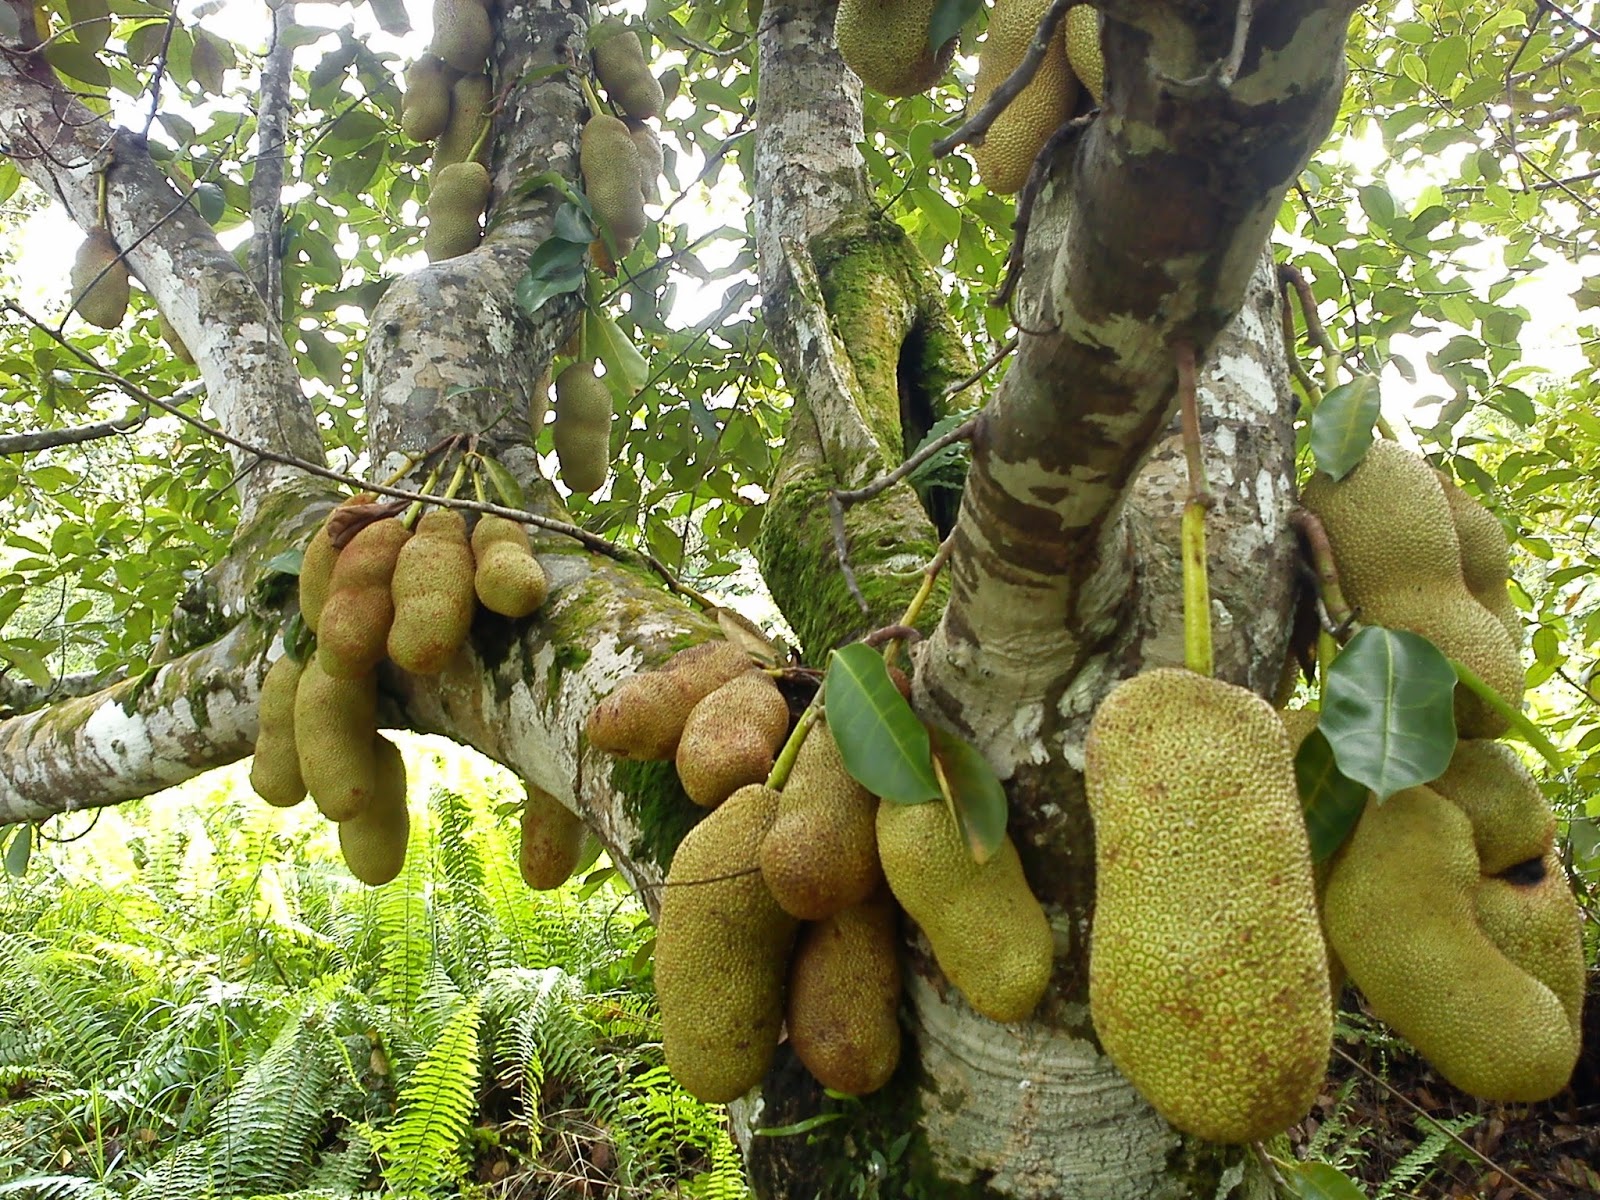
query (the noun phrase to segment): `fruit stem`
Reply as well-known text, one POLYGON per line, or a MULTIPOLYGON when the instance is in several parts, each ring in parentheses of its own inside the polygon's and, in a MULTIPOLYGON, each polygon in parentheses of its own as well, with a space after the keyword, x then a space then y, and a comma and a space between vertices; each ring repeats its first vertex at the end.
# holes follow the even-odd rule
POLYGON ((1180 535, 1184 608, 1185 665, 1192 671, 1210 678, 1214 671, 1205 527, 1206 513, 1213 503, 1205 473, 1197 403, 1197 364, 1193 343, 1185 341, 1175 345, 1182 438, 1191 489, 1183 511, 1180 535))
POLYGON ((1567 766, 1564 755, 1522 711, 1519 707, 1509 703, 1479 676, 1459 660, 1449 659, 1460 683, 1467 688, 1487 706, 1511 723, 1513 729, 1520 735, 1555 769, 1564 770, 1567 766))
MULTIPOLYGON (((413 529, 418 518, 424 506, 424 500, 420 497, 410 504, 400 519, 403 525, 408 529, 413 529)), ((433 467, 423 484, 422 491, 423 495, 432 495, 442 466, 442 461, 433 467)))
POLYGON ((1325 628, 1321 628, 1319 623, 1317 654, 1317 672, 1318 704, 1320 709, 1325 701, 1325 692, 1328 672, 1340 651, 1338 640, 1325 628))
POLYGON ((766 782, 767 787, 781 791, 786 783, 800 749, 811 730, 823 713, 824 688, 819 688, 811 702, 802 714, 777 758, 766 782))
POLYGON ((605 110, 598 99, 587 73, 579 75, 579 82, 592 116, 602 114, 605 110))
POLYGON ((470 149, 465 161, 470 163, 479 161, 493 127, 493 121, 491 116, 490 118, 481 118, 481 127, 470 149))
MULTIPOLYGON (((910 627, 914 625, 931 594, 938 577, 949 558, 953 547, 953 533, 941 542, 935 554, 923 571, 923 579, 917 592, 896 624, 901 626, 910 627)), ((900 652, 901 640, 895 637, 884 644, 883 657, 887 664, 900 652)))
POLYGON ((1332 548, 1320 519, 1308 510, 1297 508, 1290 514, 1289 522, 1305 540, 1323 607, 1329 620, 1339 627, 1347 626, 1353 618, 1353 613, 1344 596, 1332 548))

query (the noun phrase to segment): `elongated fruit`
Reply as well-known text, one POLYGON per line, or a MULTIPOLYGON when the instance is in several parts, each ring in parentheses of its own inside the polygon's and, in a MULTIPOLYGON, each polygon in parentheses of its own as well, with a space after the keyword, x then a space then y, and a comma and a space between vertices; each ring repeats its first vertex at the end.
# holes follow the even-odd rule
POLYGON ((250 775, 251 788, 271 805, 290 808, 304 799, 307 793, 300 770, 294 724, 295 697, 303 666, 286 653, 273 662, 262 683, 258 713, 258 733, 250 775))
POLYGON ((409 838, 409 815, 407 805, 407 780, 403 759, 398 748, 382 735, 375 735, 373 753, 376 769, 376 785, 371 801, 361 813, 338 824, 338 836, 342 856, 352 874, 368 886, 379 886, 396 878, 403 867, 409 838))
POLYGON ((401 549, 390 585, 395 614, 387 636, 387 656, 406 671, 421 675, 435 674, 447 664, 468 636, 475 604, 474 578, 475 566, 462 515, 456 510, 436 509, 421 516, 413 537, 401 549))
POLYGON ((557 377, 552 436, 559 464, 561 481, 573 492, 587 495, 603 486, 609 472, 609 436, 613 409, 609 387, 596 374, 593 360, 581 360, 566 367, 557 377))
POLYGON ((131 294, 128 269, 122 260, 115 242, 104 228, 98 227, 91 230, 77 252, 71 272, 73 306, 83 319, 100 328, 113 329, 120 326, 125 316, 131 294))

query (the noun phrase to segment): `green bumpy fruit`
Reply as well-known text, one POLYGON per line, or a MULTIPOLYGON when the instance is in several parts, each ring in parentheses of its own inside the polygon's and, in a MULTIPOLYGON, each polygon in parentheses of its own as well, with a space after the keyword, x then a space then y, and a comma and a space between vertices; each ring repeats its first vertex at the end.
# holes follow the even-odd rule
POLYGON ((526 617, 538 609, 548 596, 548 583, 542 568, 533 554, 527 532, 520 523, 493 515, 486 515, 480 518, 473 531, 471 546, 476 565, 473 583, 478 600, 492 612, 515 619, 526 617))
POLYGON ((437 55, 429 53, 420 57, 407 69, 401 113, 401 128, 406 137, 418 142, 429 142, 440 136, 448 125, 451 108, 451 68, 437 55))
MULTIPOLYGON (((1032 165, 1049 136, 1069 117, 1076 98, 1077 84, 1067 60, 1064 40, 1053 38, 1032 80, 995 120, 980 144, 972 147, 971 153, 985 184, 996 194, 1005 195, 1018 191, 1027 181, 1032 165)), ((979 68, 968 112, 976 113, 996 89, 1005 82, 1024 57, 1050 0, 997 0, 989 19, 988 35, 980 51, 979 68)))
POLYGON ((653 128, 643 120, 629 118, 626 123, 638 154, 640 168, 643 199, 648 203, 659 204, 662 199, 659 182, 664 170, 664 155, 659 137, 653 128))
POLYGON ((377 731, 377 686, 374 672, 355 679, 330 676, 323 668, 321 649, 305 665, 296 691, 294 713, 296 744, 301 774, 308 791, 320 811, 332 821, 347 821, 363 812, 380 789, 375 743, 377 731))
POLYGON ((373 749, 377 783, 371 801, 363 811, 338 825, 338 838, 342 857, 353 876, 368 886, 380 886, 396 878, 403 868, 408 844, 410 823, 407 802, 407 782, 404 761, 398 748, 386 738, 376 735, 373 749))
POLYGON ((520 825, 519 870, 524 883, 533 890, 549 890, 558 888, 571 876, 582 856, 587 834, 584 822, 547 791, 529 783, 520 825))
POLYGON ((664 105, 664 91, 650 72, 639 35, 612 17, 597 24, 591 32, 595 72, 610 99, 630 117, 641 119, 661 117, 664 105))
POLYGON ((1475 501, 1454 481, 1442 476, 1441 482, 1460 544, 1463 578, 1469 590, 1507 629, 1514 646, 1520 649, 1523 639, 1522 620, 1509 595, 1510 568, 1508 539, 1500 522, 1491 511, 1475 501))
POLYGON ((251 788, 268 803, 278 807, 292 807, 304 799, 307 792, 300 770, 294 724, 295 697, 303 667, 287 653, 272 663, 262 683, 258 712, 258 733, 250 775, 251 788))
POLYGON ((370 523, 355 534, 339 554, 333 566, 328 598, 321 614, 318 631, 318 659, 330 675, 353 679, 371 672, 385 657, 387 640, 394 613, 390 586, 397 561, 411 534, 399 520, 389 516, 370 523))
POLYGON ((610 452, 609 439, 613 408, 609 387, 595 373, 593 360, 580 360, 564 368, 557 378, 552 437, 558 460, 561 481, 574 493, 587 495, 601 487, 608 476, 610 452))
POLYGON ((88 323, 104 329, 118 329, 125 317, 131 294, 129 272, 112 237, 104 228, 96 227, 90 231, 78 251, 71 269, 72 306, 88 323))
MULTIPOLYGON (((1423 459, 1388 440, 1379 440, 1348 475, 1336 482, 1319 472, 1303 487, 1302 504, 1319 518, 1330 542, 1345 599, 1363 621, 1428 637, 1443 653, 1472 669, 1513 708, 1521 704, 1525 678, 1518 649, 1506 627, 1472 595, 1464 579, 1461 549, 1449 503, 1436 473, 1423 459)), ((1510 723, 1461 686, 1456 693, 1456 721, 1462 738, 1490 737, 1503 733, 1510 723)))
POLYGON ((472 72, 481 70, 493 44, 494 31, 486 7, 477 0, 434 0, 434 31, 431 51, 457 71, 472 72))
POLYGON ((1099 11, 1089 4, 1078 4, 1069 9, 1063 21, 1063 37, 1068 62, 1075 76, 1097 106, 1102 102, 1104 86, 1104 61, 1100 41, 1099 11))
POLYGON ((751 669, 751 659, 743 650, 729 642, 717 641, 692 646, 672 656, 658 670, 640 673, 622 681, 607 697, 598 703, 585 722, 586 740, 602 751, 632 759, 649 761, 674 759, 689 714, 700 701, 723 684, 751 669))
POLYGON ((741 787, 765 782, 784 743, 789 723, 788 705, 772 679, 761 671, 751 670, 723 684, 696 704, 687 718, 674 756, 683 789, 695 803, 714 809, 741 787))
POLYGON ((386 640, 388 657, 404 670, 421 676, 440 672, 467 640, 475 605, 474 575, 475 563, 461 512, 438 508, 421 516, 413 537, 401 548, 390 586, 395 615, 386 640))
MULTIPOLYGON (((331 589, 332 573, 340 550, 334 546, 330 533, 332 515, 318 527, 303 553, 298 585, 299 607, 306 625, 314 633, 318 632, 321 616, 331 589)), ((340 502, 337 508, 371 502, 374 498, 371 493, 359 493, 340 502)))
POLYGON ((452 84, 449 122, 436 143, 432 160, 431 176, 434 180, 449 165, 467 161, 475 145, 480 147, 475 160, 487 168, 490 160, 490 138, 480 139, 489 106, 493 96, 492 85, 487 74, 478 71, 458 79, 452 84))
POLYGON ((644 209, 642 170, 639 155, 627 126, 621 119, 597 112, 584 124, 580 144, 580 165, 585 192, 600 222, 619 239, 638 238, 649 224, 644 209))
POLYGON ((805 920, 820 920, 866 900, 881 884, 883 877, 878 858, 876 827, 878 801, 847 772, 828 724, 818 721, 803 742, 782 792, 777 820, 761 849, 761 867, 769 888, 784 910, 805 920))
POLYGON ((992 857, 981 866, 972 859, 945 803, 936 801, 907 805, 881 802, 875 820, 882 870, 897 901, 925 932, 941 970, 978 1013, 1000 1022, 1022 1021, 1032 1013, 1050 981, 1054 951, 1053 937, 1044 911, 1029 889, 1014 844, 1007 836, 992 857))
POLYGON ((890 1079, 899 1061, 901 1034, 897 1018, 901 992, 901 976, 897 958, 896 910, 887 893, 880 894, 803 929, 790 966, 786 1019, 789 1040, 797 1056, 817 1080, 827 1088, 859 1096, 875 1092, 890 1079))
POLYGON ((784 1013, 783 992, 787 961, 798 923, 773 900, 756 868, 758 846, 776 816, 778 793, 759 784, 741 789, 687 833, 676 851, 662 895, 655 953, 655 975, 666 1063, 683 1089, 707 1103, 724 1103, 739 1097, 761 1080, 777 1046, 784 1013))
POLYGON ((929 50, 930 26, 936 0, 842 0, 835 21, 835 39, 842 58, 865 86, 884 95, 896 97, 916 95, 928 90, 946 73, 958 39, 950 37, 936 54, 929 50))
POLYGON ((480 220, 488 205, 492 192, 492 182, 487 168, 478 162, 461 162, 446 165, 432 179, 427 206, 428 226, 424 236, 424 249, 429 262, 436 262, 460 256, 476 248, 481 240, 480 220))
POLYGON ((1236 1144, 1270 1137, 1306 1115, 1324 1080, 1332 1036, 1328 965, 1317 910, 1309 848, 1285 726, 1269 704, 1245 689, 1179 669, 1158 669, 1122 681, 1093 715, 1086 741, 1084 780, 1095 832, 1097 882, 1089 974, 1092 1019, 1107 1056, 1164 1118, 1179 1129, 1210 1141, 1236 1144))

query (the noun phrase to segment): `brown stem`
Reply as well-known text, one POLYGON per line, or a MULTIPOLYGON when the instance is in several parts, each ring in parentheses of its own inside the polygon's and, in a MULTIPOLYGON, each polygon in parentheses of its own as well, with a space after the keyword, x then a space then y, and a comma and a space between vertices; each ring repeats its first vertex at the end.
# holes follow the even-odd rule
POLYGON ((952 134, 933 144, 931 151, 935 157, 947 156, 963 145, 977 140, 987 133, 995 120, 1033 79, 1055 36, 1060 23, 1069 7, 1084 0, 1053 0, 1040 21, 1034 37, 1022 59, 1005 81, 993 92, 979 109, 952 134))
POLYGON ((1330 621, 1339 627, 1347 627, 1354 619, 1354 614, 1343 594, 1332 548, 1320 519, 1307 510, 1298 507, 1289 515, 1289 522, 1305 540, 1323 607, 1330 621))

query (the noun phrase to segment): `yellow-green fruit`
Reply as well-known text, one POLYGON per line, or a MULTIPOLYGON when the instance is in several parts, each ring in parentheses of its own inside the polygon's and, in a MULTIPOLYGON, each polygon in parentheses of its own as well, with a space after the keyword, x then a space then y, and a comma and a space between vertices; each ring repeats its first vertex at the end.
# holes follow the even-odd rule
POLYGON ((699 805, 715 808, 740 787, 765 781, 786 738, 789 720, 788 706, 773 680, 761 671, 749 671, 719 686, 695 705, 687 718, 675 753, 676 768, 685 792, 699 805))
POLYGON ((161 337, 177 360, 186 365, 193 365, 195 360, 174 327, 163 314, 158 313, 158 329, 161 337))
POLYGON ((342 856, 352 875, 369 886, 379 886, 396 878, 404 865, 409 835, 406 774, 403 759, 398 748, 386 738, 376 735, 373 752, 377 773, 377 784, 371 801, 361 813, 338 824, 338 837, 342 856))
POLYGON ((580 165, 586 194, 597 217, 617 238, 636 238, 642 235, 649 223, 644 208, 642 170, 638 152, 626 125, 621 119, 597 112, 583 126, 580 145, 580 165))
POLYGON ((664 104, 664 94, 660 84, 650 72, 639 35, 615 19, 608 19, 595 26, 591 33, 595 71, 610 100, 618 105, 628 116, 636 118, 660 118, 664 104))
POLYGON ((603 485, 609 471, 609 444, 612 404, 609 388, 595 373, 593 360, 581 360, 568 365, 556 378, 552 436, 559 463, 561 481, 574 493, 589 494, 603 485))
POLYGON ((481 70, 493 44, 493 27, 485 7, 479 0, 434 0, 434 31, 431 51, 457 71, 470 72, 481 70))
MULTIPOLYGON (((1505 627, 1469 592, 1463 576, 1461 549, 1448 501, 1435 471, 1421 458, 1391 441, 1379 440, 1348 475, 1336 482, 1319 471, 1304 487, 1301 503, 1321 520, 1329 540, 1345 598, 1363 622, 1414 632, 1433 641, 1444 654, 1467 665, 1513 707, 1521 704, 1525 676, 1518 651, 1505 627)), ((1456 689, 1456 715, 1460 736, 1472 738, 1498 735, 1509 724, 1464 688, 1456 689)))
POLYGON ((480 219, 488 204, 492 190, 492 182, 487 168, 475 161, 449 164, 436 173, 432 179, 427 207, 428 225, 424 238, 424 249, 430 263, 463 255, 476 248, 481 240, 480 219))
POLYGON ((673 760, 689 713, 706 696, 726 682, 749 671, 752 662, 746 652, 728 641, 713 641, 692 646, 670 657, 660 669, 635 675, 621 682, 589 715, 584 729, 588 742, 603 751, 637 760, 673 760))
POLYGON ((1523 637, 1522 621, 1509 595, 1510 568, 1508 539, 1500 522, 1490 510, 1475 501, 1452 480, 1440 477, 1460 544, 1463 576, 1469 591, 1508 629, 1515 647, 1521 648, 1523 637))
POLYGON ((124 319, 130 298, 129 271, 121 259, 115 242, 104 228, 91 229, 77 252, 71 271, 72 305, 83 319, 100 328, 111 329, 119 327, 124 319))
POLYGON ((258 712, 258 733, 250 775, 251 788, 270 804, 280 807, 291 807, 306 798, 306 787, 300 771, 294 724, 295 697, 303 665, 285 653, 270 667, 262 683, 258 712))
MULTIPOLYGON (((1498 935, 1517 939, 1516 923, 1506 918, 1517 899, 1499 877, 1483 877, 1470 818, 1461 809, 1430 788, 1418 787, 1395 794, 1382 804, 1369 803, 1353 835, 1335 861, 1325 896, 1325 920, 1331 941, 1374 1013, 1406 1037, 1447 1080, 1464 1091, 1487 1100, 1530 1102, 1548 1098, 1567 1084, 1579 1050, 1573 1019, 1551 987, 1515 961, 1487 934, 1477 902, 1482 893, 1498 935)), ((1552 913, 1529 915, 1542 927, 1552 913)), ((1535 896, 1534 907, 1544 907, 1547 892, 1535 896)))
POLYGON ((882 870, 896 899, 927 936, 941 970, 976 1011, 999 1022, 1021 1021, 1031 1014, 1049 983, 1054 953, 1053 938, 1044 910, 1028 888, 1015 847, 1008 836, 990 859, 980 866, 972 859, 944 802, 937 801, 908 805, 880 802, 875 823, 882 870))
POLYGON ((374 742, 377 731, 377 686, 374 672, 354 679, 331 676, 323 669, 321 649, 305 665, 296 691, 294 713, 295 734, 301 774, 309 793, 321 812, 331 820, 346 821, 362 812, 380 789, 374 742))
POLYGON ((421 516, 413 536, 401 549, 390 584, 394 615, 387 639, 387 656, 404 670, 421 675, 435 674, 448 663, 468 637, 475 604, 474 576, 475 563, 461 512, 438 508, 421 516))
POLYGON ((394 613, 390 588, 393 574, 400 552, 412 536, 399 520, 389 516, 370 523, 355 534, 335 559, 326 602, 318 626, 318 657, 324 670, 337 677, 356 678, 371 672, 385 657, 387 640, 394 613))
MULTIPOLYGON (((995 120, 981 143, 972 148, 972 155, 985 184, 996 194, 1013 194, 1025 184, 1033 163, 1048 137, 1068 118, 1076 98, 1077 84, 1067 61, 1064 39, 1052 39, 1033 79, 995 120)), ((994 91, 1010 76, 1025 54, 1050 0, 997 0, 989 18, 987 38, 980 51, 979 66, 969 110, 976 113, 994 91)))
POLYGON ((530 784, 527 789, 527 799, 521 816, 519 870, 525 885, 536 890, 548 890, 560 887, 571 875, 582 855, 587 831, 583 821, 547 791, 530 784))
POLYGON ((1099 14, 1096 8, 1087 4, 1078 4, 1069 9, 1063 21, 1063 38, 1068 62, 1076 78, 1098 106, 1102 101, 1104 82, 1104 63, 1100 40, 1099 14))
POLYGON ((406 137, 418 142, 428 142, 440 136, 448 125, 451 106, 451 71, 443 60, 434 54, 424 54, 407 69, 401 112, 401 128, 406 137))
POLYGON ((655 978, 667 1066, 682 1088, 705 1102, 724 1103, 739 1097, 762 1079, 776 1049, 783 1017, 783 990, 788 956, 798 923, 775 903, 756 868, 757 850, 776 814, 778 794, 760 784, 741 789, 686 834, 676 851, 662 894, 655 953, 655 978))
MULTIPOLYGON (((435 145, 432 163, 432 175, 435 179, 448 165, 467 161, 475 145, 479 145, 492 95, 492 85, 487 74, 477 71, 457 79, 452 86, 449 121, 435 145)), ((491 138, 483 138, 476 160, 486 167, 489 163, 491 138)))
POLYGON ((626 122, 639 158, 643 199, 648 203, 659 204, 662 199, 658 182, 664 171, 664 157, 660 140, 653 127, 643 120, 630 118, 626 122))
MULTIPOLYGON (((319 628, 321 615, 330 591, 333 568, 340 551, 332 544, 330 533, 331 517, 319 526, 303 553, 298 586, 300 611, 307 626, 314 634, 319 628)), ((370 493, 360 493, 341 502, 339 508, 359 503, 371 502, 373 498, 370 493)))
POLYGON ((842 0, 836 16, 835 39, 843 60, 867 87, 887 96, 908 96, 923 93, 939 81, 949 64, 958 39, 950 37, 935 55, 928 46, 935 0, 842 0))
POLYGON ((542 568, 533 554, 526 530, 521 524, 506 518, 485 514, 473 529, 471 546, 476 565, 473 583, 478 600, 491 611, 514 619, 528 616, 542 605, 548 594, 548 583, 542 568))
POLYGON ((816 724, 802 744, 782 793, 778 817, 761 850, 761 867, 769 888, 784 910, 806 920, 819 920, 865 900, 884 878, 878 859, 876 827, 878 801, 847 772, 833 736, 825 721, 816 724))
POLYGON ((789 1040, 798 1058, 821 1084, 837 1091, 858 1095, 874 1093, 890 1079, 900 1058, 901 1034, 897 1018, 902 982, 897 958, 896 910, 886 891, 803 929, 790 966, 786 1019, 789 1040))
POLYGON ((1306 1115, 1324 1079, 1333 1036, 1327 959, 1317 911, 1309 849, 1285 726, 1268 703, 1245 689, 1179 669, 1157 669, 1123 681, 1107 696, 1093 716, 1085 744, 1084 782, 1095 830, 1096 894, 1089 973, 1090 1013, 1106 1054, 1165 1119, 1181 1130, 1214 1142, 1239 1143, 1270 1137, 1306 1115))

